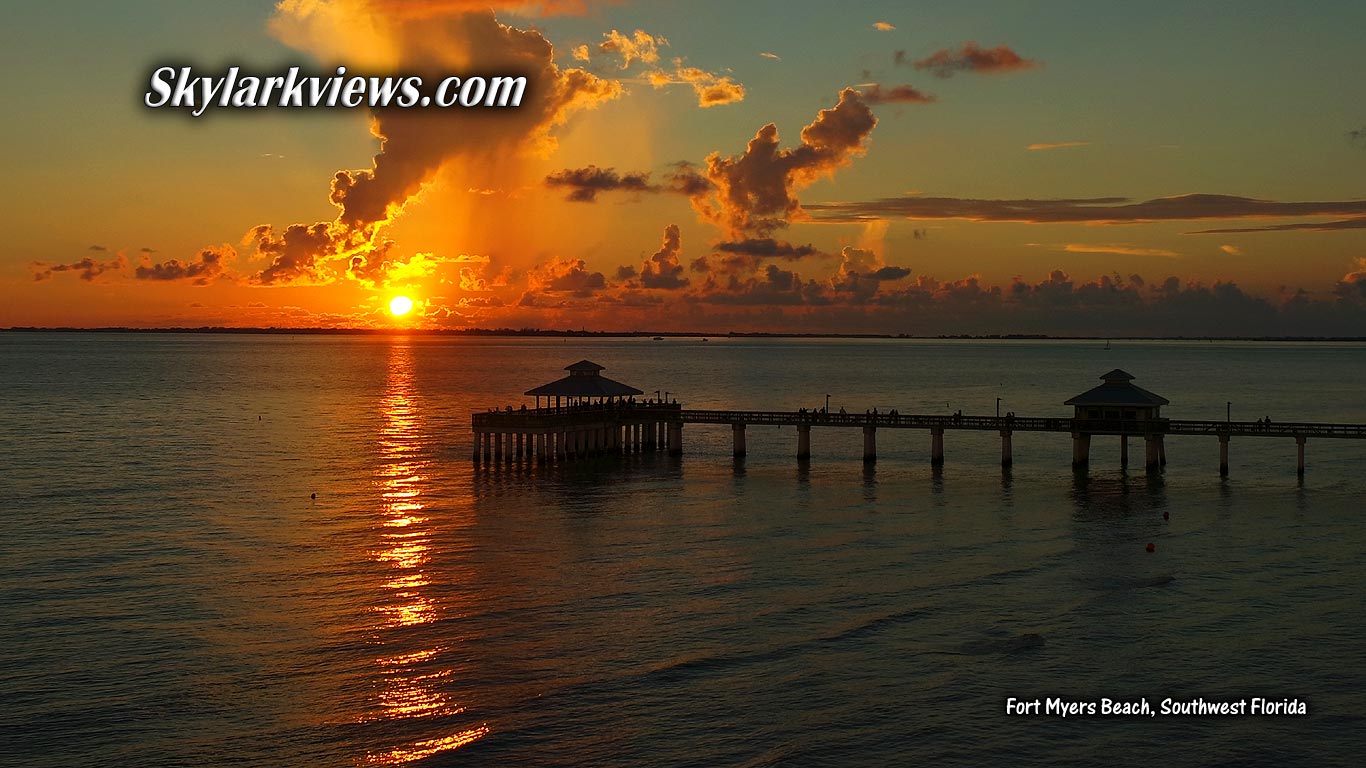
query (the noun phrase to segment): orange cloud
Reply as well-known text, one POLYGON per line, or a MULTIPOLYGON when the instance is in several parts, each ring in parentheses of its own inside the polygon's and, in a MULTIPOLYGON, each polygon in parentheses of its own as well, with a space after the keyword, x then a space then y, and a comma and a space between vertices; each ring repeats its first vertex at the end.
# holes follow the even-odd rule
POLYGON ((1067 252, 1080 253, 1092 253, 1137 256, 1174 258, 1181 256, 1177 252, 1166 249, 1154 248, 1145 248, 1128 244, 1092 244, 1070 243, 1064 246, 1063 250, 1067 252))
POLYGON ((1027 146, 1026 149, 1030 151, 1036 151, 1088 146, 1092 142, 1086 141, 1066 141, 1062 142, 1050 142, 1034 143, 1027 146))
POLYGON ((716 190, 714 194, 700 195, 693 198, 694 205, 704 217, 722 227, 735 239, 747 232, 763 233, 785 225, 800 210, 795 191, 845 166, 866 151, 867 141, 877 121, 857 90, 845 88, 834 107, 820 111, 814 121, 801 130, 801 144, 791 149, 780 149, 776 124, 769 123, 760 129, 740 156, 724 157, 717 151, 708 156, 706 176, 716 190))
POLYGON ((601 78, 580 69, 562 69, 554 63, 552 46, 539 32, 502 25, 486 7, 474 11, 465 3, 396 4, 375 0, 287 0, 279 5, 271 27, 280 39, 324 59, 345 51, 402 72, 465 71, 473 64, 495 71, 524 74, 531 84, 520 107, 475 116, 446 114, 435 110, 389 110, 372 115, 371 132, 381 143, 368 169, 336 171, 331 182, 330 199, 339 211, 336 221, 288 227, 282 234, 265 224, 252 230, 248 238, 258 244, 257 255, 272 259, 253 281, 263 285, 299 282, 317 284, 334 279, 333 261, 350 264, 351 271, 369 279, 389 270, 380 266, 394 263, 390 242, 380 242, 377 231, 396 217, 441 168, 456 162, 474 167, 549 150, 554 146, 554 131, 576 113, 622 95, 621 83, 601 78))
MULTIPOLYGON (((530 16, 583 15, 593 3, 588 0, 367 0, 366 5, 377 13, 407 20, 431 19, 480 11, 492 8, 506 10, 519 15, 530 16)), ((283 0, 282 5, 307 5, 306 0, 283 0)))
POLYGON ((896 29, 896 27, 890 23, 882 21, 877 21, 872 24, 872 28, 878 31, 892 31, 896 29))
POLYGON ((698 106, 704 108, 742 101, 746 95, 744 86, 735 82, 728 76, 723 76, 708 72, 696 67, 684 66, 681 59, 675 59, 675 67, 672 73, 661 71, 654 71, 646 74, 647 81, 657 89, 673 84, 686 84, 692 87, 698 99, 698 106))
POLYGON ((637 28, 630 37, 613 28, 610 32, 604 33, 605 41, 599 44, 598 49, 604 53, 617 55, 622 59, 621 68, 626 70, 635 60, 649 65, 659 61, 658 49, 668 45, 667 40, 661 36, 655 36, 637 28))

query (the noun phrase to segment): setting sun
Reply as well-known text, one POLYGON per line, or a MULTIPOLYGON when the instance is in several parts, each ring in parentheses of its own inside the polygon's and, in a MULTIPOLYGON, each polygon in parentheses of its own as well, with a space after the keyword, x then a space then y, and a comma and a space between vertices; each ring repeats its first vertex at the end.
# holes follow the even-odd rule
POLYGON ((389 302, 389 309, 392 315, 397 317, 408 314, 413 308, 414 304, 412 300, 405 296, 396 296, 389 302))

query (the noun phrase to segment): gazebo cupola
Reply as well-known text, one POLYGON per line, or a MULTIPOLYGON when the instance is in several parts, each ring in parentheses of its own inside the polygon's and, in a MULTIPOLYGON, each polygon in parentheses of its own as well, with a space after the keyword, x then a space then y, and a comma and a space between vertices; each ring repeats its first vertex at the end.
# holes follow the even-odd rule
POLYGON ((1079 420, 1148 420, 1160 418, 1160 407, 1170 403, 1167 399, 1133 384, 1134 376, 1120 369, 1115 369, 1101 376, 1103 384, 1067 400, 1065 404, 1075 406, 1075 418, 1079 420))
POLYGON ((545 397, 548 406, 552 397, 555 407, 596 401, 607 402, 642 394, 641 390, 600 375, 605 367, 587 360, 582 360, 564 368, 570 374, 558 380, 527 391, 524 395, 537 397, 537 407, 540 407, 540 398, 545 397))

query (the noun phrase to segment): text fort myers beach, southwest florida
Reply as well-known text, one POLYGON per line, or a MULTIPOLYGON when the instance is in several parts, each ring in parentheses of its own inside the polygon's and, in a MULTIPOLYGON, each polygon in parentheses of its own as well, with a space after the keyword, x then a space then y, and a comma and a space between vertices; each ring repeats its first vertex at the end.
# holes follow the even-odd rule
POLYGON ((1307 702, 1297 699, 1270 699, 1258 697, 1225 701, 1212 701, 1201 698, 1186 700, 1163 699, 1155 711, 1146 698, 1134 700, 1116 700, 1102 697, 1099 701, 1078 701, 1055 698, 1025 700, 1011 697, 1006 699, 1005 712, 1009 715, 1055 715, 1060 717, 1101 715, 1140 716, 1266 715, 1307 715, 1307 702))

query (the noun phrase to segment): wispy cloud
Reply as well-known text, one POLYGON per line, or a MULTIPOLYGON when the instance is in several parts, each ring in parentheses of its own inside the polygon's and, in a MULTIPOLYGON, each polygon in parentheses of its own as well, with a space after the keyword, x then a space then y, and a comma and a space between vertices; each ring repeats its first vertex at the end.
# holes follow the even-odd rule
POLYGON ((1243 255, 1243 251, 1237 246, 1229 244, 1224 244, 1219 246, 1220 250, 1227 254, 1237 256, 1243 255))
MULTIPOLYGON (((52 278, 55 273, 66 272, 73 272, 83 281, 92 282, 107 272, 120 272, 128 267, 128 258, 120 252, 113 260, 102 262, 88 256, 74 262, 65 264, 56 264, 45 262, 34 262, 29 266, 35 281, 44 281, 52 278)), ((89 250, 100 252, 107 250, 104 246, 91 246, 89 250)))
POLYGON ((976 42, 968 41, 958 49, 942 49, 929 56, 914 63, 915 68, 930 71, 940 78, 952 77, 956 72, 998 73, 1030 69, 1040 66, 1040 62, 1022 57, 1010 48, 1004 45, 989 49, 980 47, 976 42))
POLYGON ((198 286, 205 286, 221 278, 228 277, 227 264, 237 258, 237 251, 229 245, 202 249, 193 260, 185 261, 171 259, 153 264, 148 257, 134 271, 134 277, 139 280, 166 281, 187 281, 198 286))
POLYGON ((663 184, 652 183, 650 171, 618 173, 614 168, 603 168, 593 165, 575 169, 565 169, 548 175, 544 180, 545 186, 552 188, 564 188, 570 190, 566 199, 572 202, 596 202, 598 192, 621 191, 639 193, 656 193, 667 192, 692 196, 703 194, 711 190, 710 182, 696 172, 689 163, 677 163, 671 172, 665 174, 663 184))
POLYGON ((938 100, 936 96, 923 92, 908 84, 898 85, 885 89, 878 83, 860 85, 860 90, 866 102, 870 104, 905 103, 932 103, 938 100))
POLYGON ((771 52, 761 52, 758 56, 765 58, 777 61, 782 61, 781 57, 771 52))
POLYGON ((1366 216, 1354 218, 1322 222, 1300 222, 1256 227, 1213 229, 1196 231, 1189 234, 1227 234, 1286 231, 1333 231, 1359 229, 1366 229, 1366 216))
POLYGON ((1092 143, 1088 141, 1065 141, 1061 142, 1046 142, 1034 143, 1027 146, 1026 149, 1032 151, 1038 151, 1087 146, 1092 143))
POLYGON ((883 21, 877 21, 872 24, 872 28, 878 31, 893 31, 897 28, 893 24, 883 21))
POLYGON ((1112 254, 1117 255, 1154 257, 1175 258, 1181 255, 1176 252, 1168 249, 1152 248, 1146 248, 1129 244, 1098 244, 1068 243, 1062 249, 1067 252, 1080 253, 1112 254))
POLYGON ((733 81, 731 77, 715 74, 696 67, 684 66, 681 59, 674 59, 675 68, 671 73, 661 70, 647 73, 646 79, 656 89, 673 84, 686 84, 692 87, 698 99, 698 106, 704 108, 742 101, 745 97, 746 91, 743 85, 733 81))
POLYGON ((1073 199, 975 199, 911 196, 884 198, 868 201, 805 204, 804 208, 814 220, 848 222, 887 218, 924 219, 956 219, 990 222, 1126 224, 1148 222, 1345 215, 1361 217, 1342 221, 1321 223, 1309 222, 1247 229, 1205 230, 1197 234, 1288 229, 1342 229, 1366 227, 1366 200, 1300 202, 1264 200, 1236 196, 1209 194, 1189 194, 1135 202, 1120 197, 1073 199))

